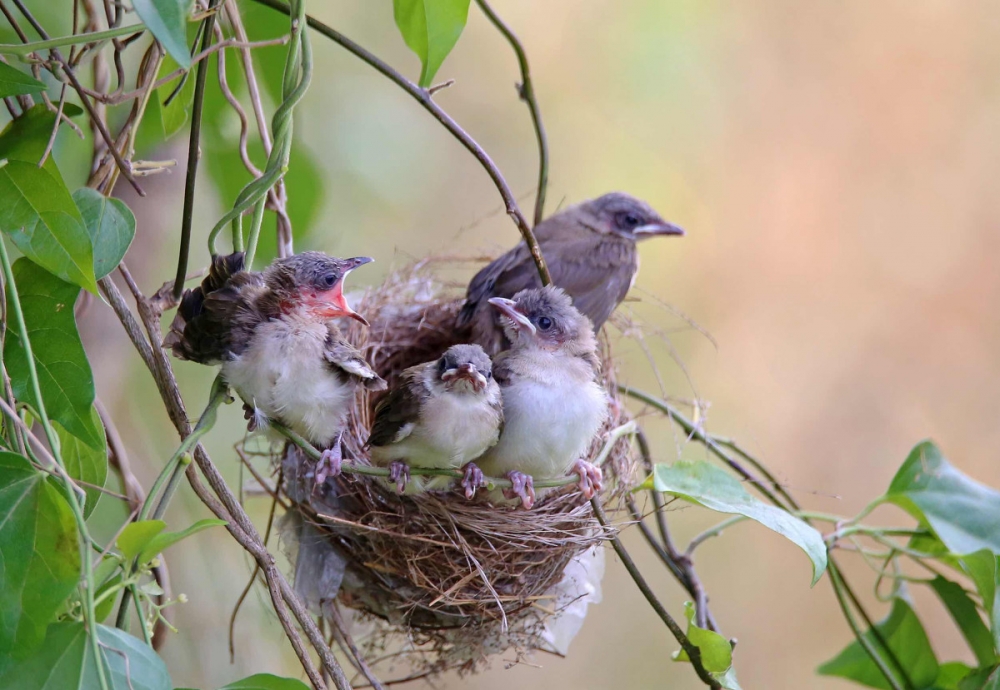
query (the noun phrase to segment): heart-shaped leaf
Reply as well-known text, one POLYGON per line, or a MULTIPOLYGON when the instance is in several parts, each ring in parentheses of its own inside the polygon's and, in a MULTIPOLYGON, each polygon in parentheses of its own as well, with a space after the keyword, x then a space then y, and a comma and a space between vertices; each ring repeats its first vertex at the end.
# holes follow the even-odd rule
MULTIPOLYGON (((693 602, 685 602, 685 615, 688 621, 687 636, 689 641, 699 650, 701 664, 720 684, 724 690, 741 690, 737 680, 733 666, 732 645, 726 638, 716 632, 698 627, 694 621, 695 609, 693 602)), ((676 661, 690 661, 689 655, 682 649, 673 653, 672 658, 676 661)))
POLYGON ((24 95, 40 93, 46 90, 46 85, 43 83, 5 63, 0 62, 0 98, 11 96, 24 95))
POLYGON ((703 461, 694 462, 680 461, 672 465, 657 464, 650 479, 643 484, 643 488, 651 488, 689 501, 718 512, 743 515, 786 537, 801 548, 809 556, 813 566, 813 585, 819 580, 827 565, 827 554, 825 545, 821 534, 801 520, 783 510, 763 503, 749 494, 740 482, 720 468, 703 461))
POLYGON ((116 545, 126 559, 135 558, 150 542, 156 536, 166 528, 166 523, 161 520, 143 520, 131 523, 124 528, 116 541, 116 545))
POLYGON ((133 7, 145 25, 161 43, 169 55, 184 69, 190 68, 191 60, 187 40, 186 27, 191 4, 191 0, 133 0, 133 7))
MULTIPOLYGON (((57 421, 69 432, 93 449, 105 449, 104 427, 95 424, 92 409, 95 393, 91 370, 78 333, 73 312, 79 288, 59 279, 27 259, 22 258, 14 263, 13 272, 31 344, 42 394, 49 417, 57 421)), ((15 396, 39 409, 30 383, 28 363, 15 320, 10 320, 8 336, 5 343, 4 356, 15 396)), ((13 312, 8 293, 8 315, 13 312)))
POLYGON ((280 677, 265 673, 261 673, 233 682, 219 689, 220 690, 308 690, 309 686, 296 679, 280 677))
MULTIPOLYGON (((67 473, 79 482, 86 495, 84 507, 84 518, 90 516, 102 495, 101 489, 105 486, 108 473, 108 461, 107 450, 104 444, 97 448, 92 448, 64 429, 58 422, 54 422, 55 431, 60 441, 61 456, 67 473)), ((103 425, 96 410, 91 407, 91 424, 98 432, 103 432, 103 425)))
POLYGON ((100 279, 111 273, 120 263, 134 238, 136 225, 135 217, 126 204, 120 200, 106 197, 95 190, 85 187, 75 191, 72 196, 79 210, 92 243, 95 278, 100 279))
POLYGON ((213 518, 207 518, 198 521, 184 530, 176 532, 163 532, 155 535, 139 553, 139 562, 146 562, 150 561, 167 548, 172 545, 196 533, 214 526, 220 526, 228 523, 224 520, 213 518))
MULTIPOLYGON (((896 597, 887 618, 875 625, 907 673, 915 688, 930 688, 939 675, 939 665, 922 624, 908 602, 902 598, 896 597)), ((835 658, 819 667, 818 674, 845 678, 869 687, 890 690, 890 686, 876 666, 859 643, 855 640, 835 658)), ((878 646, 871 631, 867 631, 864 635, 872 646, 878 646)))
POLYGON ((1000 556, 1000 492, 977 482, 959 471, 944 458, 936 445, 928 441, 915 446, 892 481, 884 499, 901 507, 922 522, 926 523, 953 554, 963 555, 986 549, 1000 556))
POLYGON ((930 585, 948 610, 976 658, 978 663, 982 666, 994 664, 997 660, 993 638, 988 627, 984 623, 977 610, 976 605, 960 585, 939 575, 930 581, 930 585))
MULTIPOLYGON (((0 451, 0 674, 12 660, 25 658, 42 643, 49 623, 56 612, 78 583, 80 576, 80 552, 78 548, 76 527, 72 511, 61 491, 48 476, 36 470, 23 456, 0 451)), ((0 683, 0 687, 9 688, 33 686, 0 683)))
MULTIPOLYGON (((0 687, 39 690, 65 690, 69 688, 96 688, 100 687, 91 644, 83 623, 61 622, 50 626, 44 643, 34 655, 13 667, 0 677, 0 687)), ((98 624, 97 629, 101 658, 110 690, 172 690, 173 685, 166 667, 154 650, 140 640, 120 630, 98 624)))
POLYGON ((8 234, 20 251, 27 257, 60 278, 96 293, 96 280, 94 276, 92 246, 81 216, 63 180, 53 157, 49 156, 41 169, 38 165, 55 124, 55 114, 47 110, 44 104, 38 104, 12 121, 0 134, 0 200, 0 230, 8 234))
POLYGON ((393 0, 395 21, 407 45, 421 60, 422 68, 418 84, 425 88, 429 86, 444 60, 456 44, 467 22, 470 0, 393 0))

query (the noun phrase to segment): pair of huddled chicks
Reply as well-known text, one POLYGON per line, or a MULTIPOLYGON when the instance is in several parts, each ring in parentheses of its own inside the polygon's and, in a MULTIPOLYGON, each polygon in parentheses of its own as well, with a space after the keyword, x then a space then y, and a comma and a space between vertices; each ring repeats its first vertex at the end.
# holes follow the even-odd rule
MULTIPOLYGON (((416 490, 447 489, 453 480, 440 477, 410 478, 410 467, 463 470, 461 484, 470 500, 487 476, 509 478, 513 487, 503 494, 530 509, 535 499, 534 480, 579 474, 579 488, 589 498, 600 488, 601 470, 580 458, 607 416, 608 399, 600 382, 595 332, 624 298, 639 268, 635 241, 650 236, 683 234, 679 228, 662 220, 647 204, 622 193, 614 193, 571 207, 539 224, 534 231, 556 286, 542 287, 525 242, 485 267, 472 280, 455 328, 470 331, 473 343, 452 346, 439 359, 409 368, 377 405, 368 444, 373 463, 386 466, 400 493, 409 485, 416 490)), ((244 270, 242 253, 216 258, 202 285, 185 293, 165 343, 178 357, 207 364, 222 364, 221 375, 243 398, 252 428, 276 419, 324 450, 314 472, 318 484, 341 471, 341 436, 357 387, 384 391, 386 383, 357 350, 344 339, 333 318, 350 317, 367 324, 342 295, 345 276, 370 258, 337 259, 314 251, 275 261, 261 273, 244 270)))

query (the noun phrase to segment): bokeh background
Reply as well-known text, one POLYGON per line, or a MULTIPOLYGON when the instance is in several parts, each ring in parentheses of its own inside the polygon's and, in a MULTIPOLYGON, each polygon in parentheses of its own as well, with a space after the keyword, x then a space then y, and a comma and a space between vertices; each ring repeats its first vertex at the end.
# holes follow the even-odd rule
MULTIPOLYGON (((994 2, 843 2, 659 0, 495 0, 495 8, 524 39, 552 149, 549 210, 618 188, 644 198, 689 232, 685 239, 655 240, 642 246, 642 268, 629 309, 670 338, 646 334, 666 395, 703 401, 705 429, 738 439, 770 465, 807 507, 850 515, 882 492, 914 443, 931 436, 957 466, 981 481, 1000 486, 1000 270, 1000 85, 1000 13, 994 2), (717 344, 654 303, 658 298, 689 315, 717 344)), ((351 278, 355 286, 374 283, 392 266, 432 253, 499 253, 518 239, 490 180, 466 151, 400 90, 335 45, 313 34, 317 76, 298 112, 289 193, 298 247, 378 259, 351 278)), ((808 561, 795 547, 756 525, 742 524, 699 549, 697 563, 724 634, 739 639, 735 658, 742 687, 839 689, 849 684, 813 673, 851 639, 826 580, 810 590, 808 561)), ((230 664, 226 640, 229 613, 250 572, 249 560, 221 529, 179 544, 168 554, 174 589, 191 600, 173 611, 178 630, 163 650, 177 685, 209 689, 257 671, 297 675, 299 669, 261 590, 256 588, 238 618, 235 660, 230 664)), ((445 677, 436 688, 700 688, 689 666, 669 660, 676 645, 610 552, 604 602, 593 608, 567 659, 540 656, 511 668, 499 657, 488 672, 464 679, 445 677)), ((435 98, 489 150, 529 212, 537 166, 527 109, 515 98, 516 62, 506 45, 473 4, 465 33, 437 77, 457 82, 435 98)), ((117 420, 139 478, 147 487, 178 443, 150 380, 107 306, 96 303, 83 316, 82 328, 102 398, 117 420)), ((148 293, 174 275, 187 138, 182 134, 144 157, 179 160, 178 170, 144 180, 145 200, 118 186, 139 219, 138 236, 126 259, 148 293)), ((231 203, 243 174, 235 155, 236 119, 209 113, 196 209, 195 268, 207 262, 205 232, 231 203)), ((364 44, 414 79, 420 67, 395 30, 389 1, 309 2, 309 11, 364 44)), ((971 660, 941 607, 918 590, 914 595, 939 658, 971 660)), ((234 485, 242 482, 231 445, 243 435, 239 409, 228 409, 206 445, 234 485)), ((684 597, 632 529, 624 538, 666 604, 679 617, 684 597)), ((706 457, 663 421, 647 421, 658 460, 706 457)), ((661 388, 640 348, 621 345, 622 378, 654 392, 661 388)), ((86 179, 86 145, 62 134, 56 156, 71 186, 86 179)), ((191 414, 203 406, 213 374, 197 365, 177 365, 191 414)), ((709 527, 719 517, 692 507, 670 513, 671 526, 681 540, 709 527)), ((208 514, 185 487, 167 517, 178 528, 208 514)), ((847 572, 879 618, 885 610, 871 596, 871 571, 847 555, 847 572)), ((265 9, 244 4, 252 31, 281 34, 285 20, 265 9)), ((267 72, 280 72, 281 48, 260 53, 267 72)), ((250 497, 247 505, 262 526, 268 501, 250 497)), ((107 499, 101 507, 109 528, 123 517, 107 499)), ((35 0, 57 25, 69 12, 35 0)), ((888 509, 875 520, 900 520, 888 509)))

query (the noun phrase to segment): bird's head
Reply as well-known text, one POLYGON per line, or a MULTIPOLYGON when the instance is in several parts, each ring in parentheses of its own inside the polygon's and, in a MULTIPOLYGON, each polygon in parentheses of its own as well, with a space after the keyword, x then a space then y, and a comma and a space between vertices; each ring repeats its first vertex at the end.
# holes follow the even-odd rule
POLYGON ((265 270, 265 282, 278 298, 283 310, 288 311, 302 309, 314 316, 327 319, 345 316, 356 319, 367 326, 368 322, 348 305, 343 293, 343 281, 352 270, 374 260, 368 257, 358 257, 347 259, 340 259, 318 252, 304 252, 297 255, 277 260, 265 270))
POLYGON ((493 380, 491 359, 479 345, 473 344, 461 344, 450 347, 437 362, 436 369, 437 377, 449 392, 482 394, 493 380))
POLYGON ((495 297, 487 301, 503 315, 503 326, 508 339, 516 347, 538 347, 548 351, 566 350, 575 355, 584 355, 592 353, 597 349, 591 321, 574 307, 569 296, 560 288, 551 285, 546 287, 521 290, 511 299, 495 297))
POLYGON ((581 224, 598 233, 614 235, 635 241, 656 236, 681 236, 685 234, 683 229, 662 219, 647 203, 625 193, 613 192, 583 203, 569 209, 564 213, 574 213, 581 224))

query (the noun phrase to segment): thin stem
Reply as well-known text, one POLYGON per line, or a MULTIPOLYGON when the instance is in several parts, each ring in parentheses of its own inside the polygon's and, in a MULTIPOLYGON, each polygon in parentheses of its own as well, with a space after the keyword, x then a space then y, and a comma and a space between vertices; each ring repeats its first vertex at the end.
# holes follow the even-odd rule
MULTIPOLYGON (((689 658, 697 674, 705 684, 714 690, 721 690, 721 686, 704 667, 701 662, 700 649, 689 641, 685 633, 657 598, 615 532, 611 532, 611 539, 612 545, 626 569, 650 605, 669 629, 689 658)), ((610 525, 597 497, 591 499, 591 505, 599 523, 607 529, 610 525)))
POLYGON ((777 507, 788 510, 787 506, 757 478, 748 471, 738 462, 726 453, 722 449, 710 436, 706 434, 668 402, 658 398, 638 389, 623 385, 618 385, 617 389, 624 394, 634 398, 661 411, 682 428, 691 439, 696 440, 706 446, 708 450, 722 460, 742 477, 749 482, 763 495, 777 507))
POLYGON ((685 552, 688 557, 691 557, 695 549, 704 542, 710 539, 721 535, 724 530, 738 523, 748 519, 742 515, 736 515, 695 536, 690 542, 685 552))
MULTIPOLYGON (((904 686, 900 684, 896 678, 869 641, 853 616, 845 596, 845 588, 838 568, 831 562, 828 569, 835 594, 843 614, 856 639, 875 664, 880 672, 893 690, 904 690, 904 686)), ((876 632, 874 626, 870 626, 869 631, 876 632)), ((908 685, 907 688, 913 687, 908 685)))
POLYGON ((23 56, 35 52, 59 47, 101 42, 122 36, 144 32, 146 28, 141 24, 113 28, 101 31, 79 34, 20 44, 0 44, 0 54, 23 56))
MULTIPOLYGON (((174 299, 180 299, 183 293, 188 266, 193 218, 193 207, 198 165, 200 157, 200 138, 208 65, 206 60, 198 63, 191 112, 191 126, 189 135, 187 167, 186 173, 182 214, 181 236, 178 263, 173 291, 174 299)), ((216 18, 216 12, 211 12, 204 22, 201 48, 203 53, 211 45, 216 18)), ((214 9, 221 0, 211 0, 210 9, 214 9)))
POLYGON ((486 0, 477 0, 478 5, 487 17, 507 40, 516 54, 521 75, 521 83, 517 86, 520 99, 526 103, 529 109, 539 151, 539 171, 533 221, 533 225, 537 226, 543 219, 548 177, 549 157, 547 139, 532 81, 526 52, 517 36, 495 12, 486 0))
MULTIPOLYGON (((457 139, 483 166, 503 198, 507 214, 514 220, 530 252, 544 286, 552 282, 538 243, 509 186, 499 169, 482 147, 441 108, 434 102, 427 90, 411 82, 382 60, 336 30, 308 15, 307 25, 335 42, 378 71, 410 95, 457 139)), ((254 0, 256 2, 286 14, 290 12, 289 6, 280 0, 254 0)))
POLYGON ((7 293, 19 330, 18 334, 27 362, 31 390, 37 406, 38 418, 42 425, 58 470, 67 489, 65 493, 76 522, 84 587, 83 595, 85 619, 88 626, 89 638, 97 669, 101 688, 107 690, 108 684, 99 650, 99 642, 96 629, 97 620, 95 612, 94 595, 95 588, 92 565, 91 540, 78 495, 79 490, 65 471, 65 466, 61 456, 59 440, 51 424, 42 395, 35 361, 25 320, 5 243, 0 239, 0 255, 7 293))

